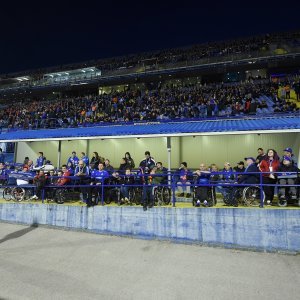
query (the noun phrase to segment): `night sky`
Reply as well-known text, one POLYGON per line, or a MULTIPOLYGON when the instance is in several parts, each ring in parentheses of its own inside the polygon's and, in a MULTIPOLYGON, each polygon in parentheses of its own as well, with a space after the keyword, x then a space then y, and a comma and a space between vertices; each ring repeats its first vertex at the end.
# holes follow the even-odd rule
POLYGON ((105 3, 98 1, 83 1, 80 6, 73 1, 39 1, 39 4, 31 5, 30 1, 22 3, 10 1, 5 4, 1 3, 0 14, 1 35, 0 50, 0 74, 8 73, 78 62, 154 50, 185 46, 212 41, 217 41, 254 35, 300 29, 300 1, 287 1, 278 6, 269 1, 211 1, 207 2, 193 1, 181 1, 181 5, 175 2, 141 1, 137 3, 123 1, 121 5, 114 1, 105 3))

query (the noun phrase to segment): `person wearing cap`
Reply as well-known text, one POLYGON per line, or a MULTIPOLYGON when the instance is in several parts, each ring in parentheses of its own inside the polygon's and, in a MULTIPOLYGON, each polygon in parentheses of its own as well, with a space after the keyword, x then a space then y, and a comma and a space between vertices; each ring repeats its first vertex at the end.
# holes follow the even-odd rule
POLYGON ((237 183, 240 184, 255 184, 259 182, 259 177, 260 177, 258 173, 260 172, 258 168, 256 163, 256 159, 253 157, 246 157, 245 159, 247 167, 245 169, 244 174, 241 174, 241 175, 238 179, 237 183))
MULTIPOLYGON (((245 170, 244 162, 242 161, 241 161, 237 163, 237 167, 236 165, 233 169, 234 172, 239 173, 243 173, 245 170)), ((237 179, 239 179, 242 175, 243 174, 237 174, 237 179)))
POLYGON ((284 187, 284 185, 291 185, 296 184, 297 176, 297 174, 292 172, 298 172, 300 171, 292 162, 292 161, 291 157, 287 156, 283 156, 283 160, 278 169, 278 174, 279 180, 278 182, 280 186, 278 192, 279 201, 286 201, 286 196, 290 196, 290 199, 295 200, 297 199, 297 194, 296 196, 297 191, 295 186, 284 187))
POLYGON ((238 179, 236 183, 240 185, 242 185, 242 187, 238 186, 234 186, 230 189, 228 194, 227 197, 228 204, 226 205, 232 205, 236 207, 238 206, 237 198, 233 196, 236 194, 237 189, 243 188, 248 185, 251 184, 257 184, 259 181, 259 170, 256 163, 256 159, 253 157, 246 157, 245 159, 247 167, 244 172, 238 179))
POLYGON ((278 170, 280 164, 279 157, 277 153, 274 149, 268 149, 266 158, 262 160, 259 166, 260 171, 263 172, 262 177, 262 183, 264 184, 263 188, 265 193, 267 206, 268 205, 272 205, 272 203, 274 196, 275 185, 277 180, 276 177, 276 173, 278 170))
POLYGON ((291 163, 297 166, 297 160, 294 154, 293 153, 292 148, 287 147, 287 149, 286 147, 283 151, 283 155, 281 159, 280 158, 280 163, 284 162, 283 161, 283 157, 285 156, 290 158, 291 159, 291 163))

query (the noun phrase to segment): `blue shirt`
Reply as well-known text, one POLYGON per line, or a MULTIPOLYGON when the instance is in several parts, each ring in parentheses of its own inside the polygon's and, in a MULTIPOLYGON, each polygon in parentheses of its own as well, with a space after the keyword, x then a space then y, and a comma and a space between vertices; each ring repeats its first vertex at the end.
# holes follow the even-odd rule
POLYGON ((88 156, 84 156, 80 159, 86 164, 84 165, 89 166, 89 160, 88 156))
POLYGON ((43 156, 39 156, 36 161, 36 167, 40 167, 44 165, 45 163, 46 158, 43 156))
POLYGON ((68 158, 67 165, 71 162, 72 166, 73 171, 78 164, 79 160, 79 158, 77 156, 72 156, 68 158))
POLYGON ((95 181, 97 183, 103 183, 101 182, 107 178, 109 178, 109 173, 105 170, 98 170, 93 172, 92 171, 91 177, 92 181, 95 181))
POLYGON ((0 153, 0 163, 5 163, 5 155, 2 153, 0 153))

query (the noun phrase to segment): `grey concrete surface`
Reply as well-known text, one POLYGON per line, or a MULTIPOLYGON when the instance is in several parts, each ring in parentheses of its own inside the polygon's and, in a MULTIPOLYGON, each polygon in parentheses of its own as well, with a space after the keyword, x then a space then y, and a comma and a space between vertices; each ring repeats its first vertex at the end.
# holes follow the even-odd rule
POLYGON ((300 256, 269 253, 262 253, 179 244, 149 240, 141 240, 121 237, 105 236, 82 232, 74 232, 42 227, 28 226, 0 223, 0 299, 144 299, 270 299, 299 299, 300 291, 300 256))

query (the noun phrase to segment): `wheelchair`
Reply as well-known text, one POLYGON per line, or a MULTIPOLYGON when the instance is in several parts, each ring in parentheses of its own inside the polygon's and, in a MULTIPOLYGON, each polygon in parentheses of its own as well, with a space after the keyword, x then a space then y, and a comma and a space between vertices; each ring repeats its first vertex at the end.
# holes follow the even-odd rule
POLYGON ((155 205, 159 205, 157 206, 165 205, 169 205, 171 201, 171 190, 169 187, 165 186, 154 186, 153 191, 154 206, 155 205))
POLYGON ((265 194, 263 190, 259 186, 233 187, 231 186, 229 191, 223 199, 223 201, 227 206, 234 205, 236 206, 239 205, 255 207, 259 207, 261 202, 261 196, 262 198, 263 203, 265 199, 265 194))
POLYGON ((29 200, 33 194, 33 186, 27 183, 29 182, 26 181, 17 179, 13 177, 10 177, 6 185, 3 190, 3 198, 7 201, 11 201, 11 200, 15 201, 20 202, 24 200, 29 200))
POLYGON ((192 200, 192 202, 193 206, 198 207, 199 207, 202 205, 206 207, 211 207, 215 205, 216 204, 216 200, 215 196, 214 189, 212 186, 198 185, 198 184, 193 187, 192 200))
POLYGON ((136 187, 130 187, 129 190, 129 199, 130 203, 137 205, 141 205, 142 201, 143 193, 143 187, 139 186, 134 186, 136 187))
MULTIPOLYGON (((278 188, 278 201, 277 203, 279 207, 285 207, 288 205, 293 205, 300 206, 300 188, 298 187, 296 187, 296 194, 294 195, 291 194, 291 187, 284 187, 284 184, 287 184, 287 181, 284 181, 283 183, 282 179, 289 179, 286 177, 282 177, 278 176, 278 179, 277 184, 279 185, 278 188), (282 194, 280 193, 280 189, 284 188, 284 193, 282 194)), ((293 179, 291 184, 298 184, 300 183, 299 176, 298 178, 296 174, 296 178, 295 176, 289 178, 293 179)))

